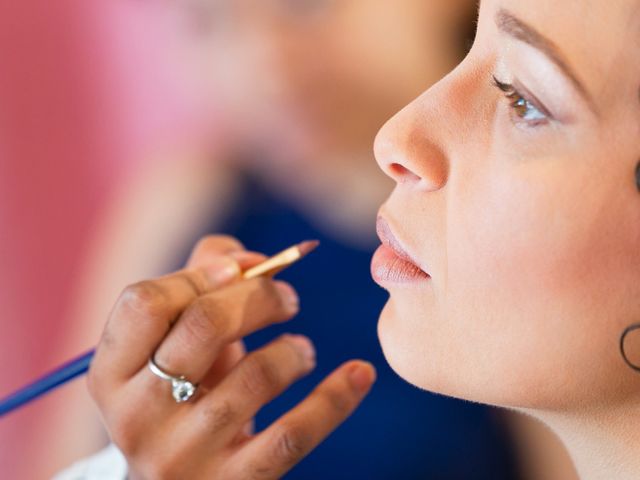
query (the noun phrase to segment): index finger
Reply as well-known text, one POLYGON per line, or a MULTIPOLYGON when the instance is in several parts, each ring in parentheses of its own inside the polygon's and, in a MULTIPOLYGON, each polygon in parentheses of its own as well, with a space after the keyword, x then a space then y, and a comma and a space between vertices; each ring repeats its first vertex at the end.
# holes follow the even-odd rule
POLYGON ((228 235, 208 235, 199 240, 192 250, 186 269, 159 278, 155 280, 143 281, 126 287, 118 299, 109 317, 91 365, 90 374, 97 369, 101 371, 118 373, 125 379, 139 368, 152 343, 158 343, 179 314, 198 296, 238 278, 242 267, 241 262, 228 256, 244 251, 244 246, 240 241, 228 235))
POLYGON ((338 368, 317 386, 311 394, 292 410, 284 415, 273 424, 240 447, 234 455, 233 464, 238 467, 231 478, 256 478, 259 472, 261 478, 275 479, 281 477, 308 454, 353 412, 368 392, 375 379, 375 368, 367 362, 357 361, 350 361, 338 368))
POLYGON ((152 280, 147 280, 128 286, 120 296, 107 322, 91 366, 91 371, 100 371, 100 375, 124 380, 132 376, 143 367, 157 346, 167 333, 182 311, 198 297, 232 281, 240 276, 240 269, 237 262, 230 257, 221 255, 209 261, 206 269, 183 270, 152 280))
POLYGON ((226 235, 207 235, 200 239, 194 247, 187 262, 187 268, 192 268, 207 264, 211 260, 215 260, 216 256, 231 254, 232 252, 245 251, 244 245, 234 237, 226 235))

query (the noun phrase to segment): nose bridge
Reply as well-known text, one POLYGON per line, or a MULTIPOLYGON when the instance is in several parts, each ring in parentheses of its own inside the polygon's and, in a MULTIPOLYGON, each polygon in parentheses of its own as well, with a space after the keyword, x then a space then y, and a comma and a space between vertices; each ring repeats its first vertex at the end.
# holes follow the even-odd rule
POLYGON ((429 190, 439 189, 446 183, 450 166, 451 151, 470 119, 465 110, 464 92, 470 90, 464 86, 463 70, 457 68, 400 111, 383 126, 376 137, 374 145, 375 156, 382 170, 399 183, 414 182, 429 190))

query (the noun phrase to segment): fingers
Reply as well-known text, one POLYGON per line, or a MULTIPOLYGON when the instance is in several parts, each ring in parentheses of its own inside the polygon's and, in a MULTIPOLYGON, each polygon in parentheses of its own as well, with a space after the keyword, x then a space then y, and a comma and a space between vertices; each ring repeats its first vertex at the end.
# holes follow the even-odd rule
POLYGON ((187 438, 191 437, 204 445, 227 445, 262 406, 274 398, 295 381, 312 370, 315 365, 315 351, 312 344, 306 337, 298 335, 282 335, 271 343, 249 354, 236 365, 231 371, 217 386, 215 390, 208 393, 198 401, 190 415, 182 424, 186 430, 184 434, 187 438))
POLYGON ((238 240, 233 237, 224 235, 209 235, 200 239, 192 251, 186 267, 191 268, 207 264, 211 260, 215 260, 215 257, 245 250, 243 244, 238 240))
MULTIPOLYGON (((154 280, 140 282, 129 286, 123 291, 112 312, 106 325, 88 376, 90 386, 96 383, 91 381, 97 370, 101 377, 125 380, 130 377, 143 366, 149 356, 181 312, 198 296, 239 278, 240 270, 259 262, 261 255, 250 252, 244 252, 242 244, 232 237, 221 235, 204 237, 193 250, 189 263, 189 268, 154 280)), ((235 351, 243 348, 236 346, 235 351)))
MULTIPOLYGON (((210 389, 214 387, 247 352, 241 339, 226 346, 220 353, 218 357, 200 382, 204 388, 210 389)), ((230 257, 237 261, 242 271, 246 270, 265 260, 267 256, 257 252, 240 250, 242 251, 233 251, 228 254, 230 257)), ((195 249, 189 264, 191 267, 201 267, 206 264, 208 256, 204 255, 199 255, 195 249)))
POLYGON ((299 307, 297 295, 291 286, 284 282, 261 277, 229 285, 202 296, 189 305, 156 351, 155 360, 159 367, 173 374, 185 376, 194 383, 200 382, 213 363, 224 346, 241 338, 256 330, 276 322, 281 322, 292 318, 298 311, 299 307))
POLYGON ((109 377, 114 376, 123 379, 129 378, 144 365, 153 351, 182 311, 199 296, 239 276, 236 262, 226 257, 218 257, 215 261, 216 267, 213 274, 200 270, 184 270, 153 280, 144 281, 128 286, 119 297, 106 325, 95 356, 92 362, 92 369, 105 367, 101 373, 109 377))
POLYGON ((224 347, 220 352, 218 357, 199 383, 207 390, 214 388, 228 373, 246 354, 246 349, 242 340, 239 340, 224 347))
POLYGON ((281 477, 312 450, 352 413, 368 392, 375 379, 375 370, 370 363, 359 361, 352 361, 344 364, 327 377, 306 399, 240 448, 234 455, 233 464, 239 466, 240 470, 233 473, 232 478, 273 479, 281 477))

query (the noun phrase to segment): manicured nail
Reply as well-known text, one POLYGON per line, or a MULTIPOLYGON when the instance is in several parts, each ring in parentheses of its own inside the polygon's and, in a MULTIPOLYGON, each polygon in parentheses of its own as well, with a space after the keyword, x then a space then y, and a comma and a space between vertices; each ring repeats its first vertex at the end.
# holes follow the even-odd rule
POLYGON ((353 387, 358 393, 363 394, 367 392, 376 379, 376 371, 372 364, 365 362, 361 362, 352 366, 349 372, 349 379, 353 387))
POLYGON ((300 335, 291 335, 290 333, 287 337, 287 341, 294 345, 296 349, 300 352, 309 363, 309 365, 313 365, 315 363, 316 355, 315 349, 311 341, 306 336, 300 335))
POLYGON ((241 263, 247 261, 252 261, 261 260, 264 256, 257 252, 242 250, 230 252, 229 251, 228 255, 237 261, 241 263))
POLYGON ((276 281, 275 283, 282 300, 286 307, 292 311, 297 311, 299 308, 299 298, 296 292, 291 285, 285 282, 281 281, 276 281))
POLYGON ((208 279, 213 286, 228 282, 240 276, 241 270, 239 264, 234 260, 227 256, 220 256, 210 262, 206 265, 205 270, 208 279))

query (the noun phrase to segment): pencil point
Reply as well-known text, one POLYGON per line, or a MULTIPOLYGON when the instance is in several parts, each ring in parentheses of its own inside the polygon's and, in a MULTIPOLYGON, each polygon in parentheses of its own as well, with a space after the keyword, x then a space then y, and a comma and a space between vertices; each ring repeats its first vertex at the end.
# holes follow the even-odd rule
POLYGON ((317 240, 308 240, 310 241, 305 241, 298 244, 297 246, 301 256, 305 256, 306 255, 312 251, 318 246, 320 242, 317 240))

